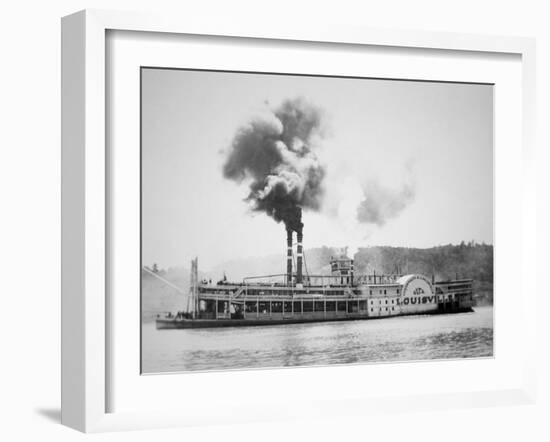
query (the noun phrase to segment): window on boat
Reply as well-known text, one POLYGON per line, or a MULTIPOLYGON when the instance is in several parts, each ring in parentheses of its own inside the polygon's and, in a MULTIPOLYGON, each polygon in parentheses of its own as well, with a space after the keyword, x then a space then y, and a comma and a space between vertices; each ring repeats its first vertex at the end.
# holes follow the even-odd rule
POLYGON ((259 312, 263 314, 269 314, 270 312, 270 303, 268 302, 259 302, 259 312))
POLYGON ((285 302, 284 303, 284 312, 287 313, 291 313, 292 311, 292 302, 287 301, 285 302))

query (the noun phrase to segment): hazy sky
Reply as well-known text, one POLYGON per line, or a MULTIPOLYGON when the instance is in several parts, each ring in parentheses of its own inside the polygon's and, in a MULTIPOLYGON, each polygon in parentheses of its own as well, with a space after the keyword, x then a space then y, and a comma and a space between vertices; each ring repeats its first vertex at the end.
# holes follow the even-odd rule
POLYGON ((269 107, 277 107, 283 100, 301 97, 322 109, 324 134, 318 149, 319 160, 326 166, 325 195, 321 212, 303 212, 305 249, 322 245, 354 248, 372 245, 424 247, 472 240, 493 243, 493 87, 480 85, 210 72, 144 69, 142 75, 142 249, 144 265, 156 262, 161 267, 185 265, 196 255, 203 270, 237 257, 250 257, 281 253, 283 267, 286 248, 285 228, 262 213, 252 213, 243 199, 249 194, 246 183, 239 185, 223 177, 222 169, 227 151, 237 130, 269 107), (365 200, 386 215, 381 222, 358 222, 358 206, 365 200))

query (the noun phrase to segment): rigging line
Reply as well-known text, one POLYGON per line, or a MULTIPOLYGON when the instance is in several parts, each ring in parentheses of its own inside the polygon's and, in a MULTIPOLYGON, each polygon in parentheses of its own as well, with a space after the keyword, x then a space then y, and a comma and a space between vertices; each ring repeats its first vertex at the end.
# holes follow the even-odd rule
POLYGON ((148 273, 152 275, 171 287, 173 288, 182 294, 186 295, 187 294, 184 290, 167 280, 163 278, 157 274, 146 267, 141 268, 146 271, 148 273))

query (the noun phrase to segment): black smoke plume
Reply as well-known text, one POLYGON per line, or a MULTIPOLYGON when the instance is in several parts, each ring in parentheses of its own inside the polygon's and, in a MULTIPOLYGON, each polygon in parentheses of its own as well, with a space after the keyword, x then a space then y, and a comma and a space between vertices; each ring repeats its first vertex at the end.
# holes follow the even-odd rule
POLYGON ((325 176, 325 170, 315 153, 316 145, 322 135, 322 122, 321 111, 304 100, 299 98, 285 101, 277 109, 271 109, 264 115, 253 120, 238 130, 229 149, 223 169, 224 177, 239 183, 250 180, 249 191, 246 201, 250 203, 252 210, 265 213, 278 222, 283 221, 288 229, 297 231, 302 229, 301 215, 302 209, 315 211, 320 209, 323 193, 323 180, 325 176))

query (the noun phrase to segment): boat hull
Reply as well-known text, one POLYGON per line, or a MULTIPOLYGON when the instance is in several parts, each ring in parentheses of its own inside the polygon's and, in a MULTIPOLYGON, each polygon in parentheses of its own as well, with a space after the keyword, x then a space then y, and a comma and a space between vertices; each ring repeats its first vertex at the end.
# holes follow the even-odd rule
MULTIPOLYGON (((418 312, 413 314, 400 314, 381 316, 358 315, 327 318, 319 317, 296 317, 274 318, 259 318, 237 319, 192 319, 156 318, 156 329, 180 329, 203 328, 237 327, 250 326, 258 326, 308 323, 350 321, 359 320, 385 319, 393 317, 418 315, 418 312)), ((456 313, 474 312, 474 310, 470 307, 457 309, 452 311, 437 311, 422 313, 424 315, 451 314, 456 313)))

